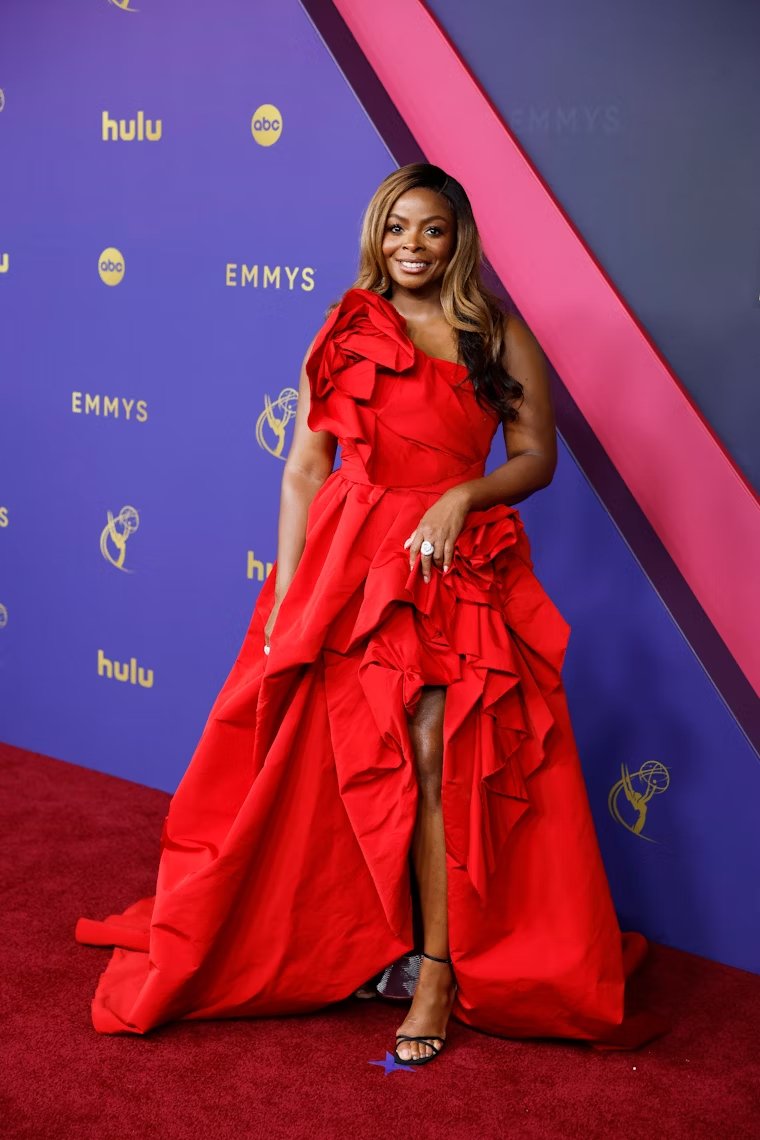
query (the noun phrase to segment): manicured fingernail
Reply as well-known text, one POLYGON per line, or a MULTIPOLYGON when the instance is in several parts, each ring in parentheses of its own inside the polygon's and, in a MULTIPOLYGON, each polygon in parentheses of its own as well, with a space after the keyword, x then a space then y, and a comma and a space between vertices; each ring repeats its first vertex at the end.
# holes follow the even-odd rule
POLYGON ((447 572, 449 568, 447 564, 446 566, 445 563, 443 567, 443 572, 445 573, 447 572))
POLYGON ((426 583, 430 580, 428 575, 424 575, 424 580, 426 583))

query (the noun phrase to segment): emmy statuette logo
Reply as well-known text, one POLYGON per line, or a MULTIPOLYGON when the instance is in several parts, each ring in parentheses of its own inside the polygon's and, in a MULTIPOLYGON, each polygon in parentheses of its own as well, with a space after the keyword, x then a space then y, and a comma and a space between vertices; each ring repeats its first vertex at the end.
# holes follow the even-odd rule
POLYGON ((251 121, 251 130, 253 138, 260 146, 269 147, 278 141, 282 132, 282 116, 278 108, 270 104, 262 104, 254 111, 251 121))
POLYGON ((112 660, 105 655, 103 650, 99 648, 97 662, 97 675, 105 678, 145 688, 153 688, 154 674, 152 669, 147 669, 137 664, 137 659, 133 656, 127 663, 112 660))
POLYGON ((124 258, 120 251, 113 247, 107 247, 100 255, 98 261, 98 271, 101 279, 107 286, 116 286, 122 282, 125 271, 125 263, 124 258))
POLYGON ((102 113, 102 128, 101 135, 102 141, 159 141, 162 136, 162 119, 153 120, 146 119, 143 110, 138 111, 136 119, 112 119, 105 109, 102 113))
POLYGON ((139 516, 137 510, 131 506, 124 506, 115 518, 109 509, 107 515, 107 522, 100 535, 100 551, 106 561, 116 568, 128 573, 135 572, 124 566, 127 543, 130 537, 139 528, 139 516))
POLYGON ((110 3, 122 11, 134 13, 140 10, 133 6, 133 0, 109 0, 110 3))
POLYGON ((264 408, 257 419, 255 433, 260 447, 274 457, 285 459, 286 427, 295 416, 298 398, 298 392, 294 388, 286 387, 280 393, 276 400, 272 400, 266 393, 264 397, 264 408))
POLYGON ((631 773, 625 764, 621 764, 621 779, 614 784, 609 793, 608 806, 613 818, 630 832, 649 842, 659 842, 642 833, 648 817, 648 806, 654 796, 662 794, 668 790, 670 783, 670 773, 666 766, 658 761, 651 760, 644 763, 638 771, 631 773), (621 795, 625 803, 621 806, 621 795))

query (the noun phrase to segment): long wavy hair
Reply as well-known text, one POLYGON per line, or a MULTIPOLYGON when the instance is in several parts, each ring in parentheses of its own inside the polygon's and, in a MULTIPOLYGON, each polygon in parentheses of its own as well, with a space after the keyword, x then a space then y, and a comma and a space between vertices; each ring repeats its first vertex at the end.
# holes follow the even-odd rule
POLYGON ((472 382, 479 403, 490 405, 503 419, 512 420, 519 418, 515 402, 523 398, 523 386, 503 366, 507 322, 510 315, 499 298, 483 283, 482 270, 485 263, 481 241, 469 199, 462 185, 438 166, 426 163, 412 163, 395 170, 381 182, 367 206, 362 219, 358 275, 353 285, 389 297, 392 291, 392 283, 386 272, 382 246, 388 216, 399 195, 416 188, 428 188, 443 196, 452 210, 455 221, 455 245, 441 284, 441 305, 447 321, 458 333, 459 359, 467 368, 466 382, 472 382))

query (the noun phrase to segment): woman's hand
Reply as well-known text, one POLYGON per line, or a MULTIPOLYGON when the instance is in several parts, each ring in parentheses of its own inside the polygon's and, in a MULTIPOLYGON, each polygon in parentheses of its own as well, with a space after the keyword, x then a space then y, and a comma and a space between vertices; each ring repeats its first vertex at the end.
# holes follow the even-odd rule
POLYGON ((433 544, 434 550, 433 555, 421 555, 424 582, 429 582, 432 561, 446 573, 452 561, 455 542, 462 530, 467 513, 470 509, 469 496, 463 485, 449 489, 425 512, 412 535, 404 542, 404 547, 409 549, 411 571, 424 539, 433 544))
POLYGON ((281 603, 281 599, 275 599, 274 604, 264 628, 265 644, 265 652, 269 652, 270 641, 281 603))

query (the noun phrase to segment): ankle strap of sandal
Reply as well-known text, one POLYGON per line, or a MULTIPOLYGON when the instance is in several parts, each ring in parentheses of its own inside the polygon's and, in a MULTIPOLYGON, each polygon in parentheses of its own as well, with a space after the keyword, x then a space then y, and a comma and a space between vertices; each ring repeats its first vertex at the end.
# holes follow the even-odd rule
POLYGON ((429 954, 423 950, 422 952, 422 956, 435 961, 448 964, 452 964, 452 961, 450 957, 441 958, 429 954))

